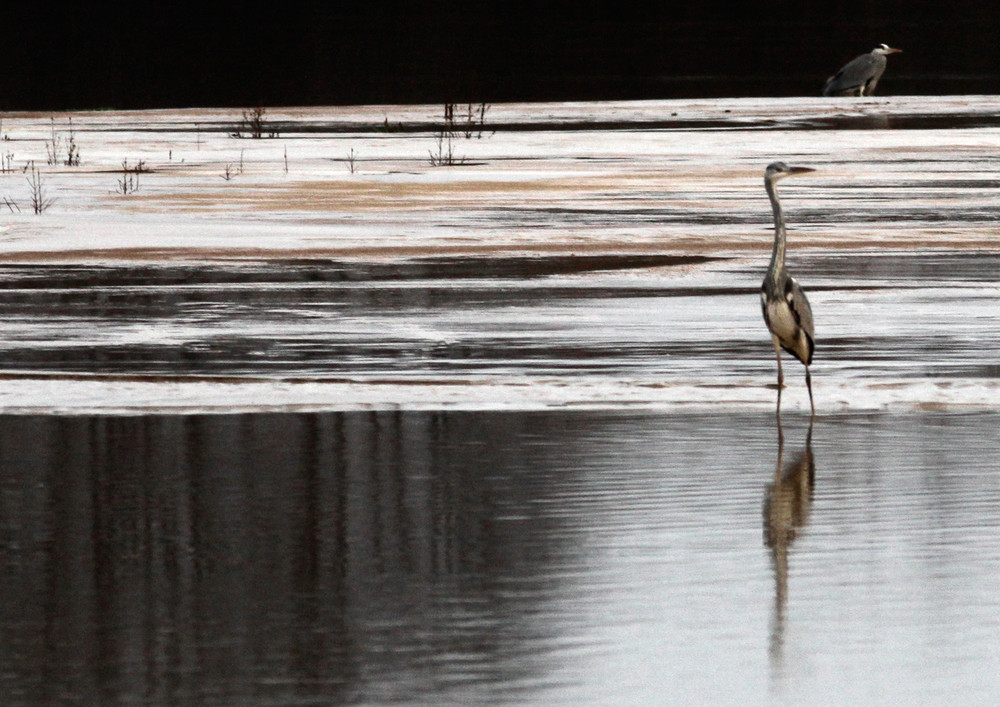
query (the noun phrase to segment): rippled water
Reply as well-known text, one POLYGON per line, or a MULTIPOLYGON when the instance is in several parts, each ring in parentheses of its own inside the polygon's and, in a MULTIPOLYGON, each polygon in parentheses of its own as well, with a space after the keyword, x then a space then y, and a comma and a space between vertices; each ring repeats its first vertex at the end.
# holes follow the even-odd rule
POLYGON ((775 419, 766 413, 688 415, 553 411, 530 413, 343 413, 291 415, 0 418, 0 656, 5 704, 639 704, 987 703, 997 692, 1000 554, 1000 485, 993 462, 1000 454, 996 414, 853 414, 820 418, 810 432, 806 418, 785 414, 781 458, 775 419))
MULTIPOLYGON (((629 389, 634 403, 669 386, 693 385, 701 396, 714 388, 768 402, 773 394, 763 386, 774 374, 773 351, 759 317, 758 289, 764 263, 740 257, 610 255, 591 258, 437 258, 382 265, 319 260, 260 265, 8 266, 2 269, 0 350, 7 378, 98 381, 263 382, 286 384, 362 382, 451 386, 468 390, 492 386, 549 381, 591 403, 606 403, 609 384, 629 389)), ((877 401, 920 403, 906 391, 925 382, 988 381, 998 377, 993 342, 1000 340, 1000 319, 993 316, 998 293, 998 256, 993 253, 930 251, 901 255, 862 253, 794 254, 794 271, 808 287, 817 321, 816 381, 822 411, 840 410, 894 386, 900 393, 877 401)), ((799 367, 794 365, 791 405, 803 404, 799 367)), ((116 404, 112 389, 99 389, 93 405, 116 404)), ((395 402, 419 403, 419 389, 410 387, 395 402)), ((222 387, 203 399, 225 401, 222 387)), ((158 405, 170 406, 170 398, 161 392, 158 405)))
POLYGON ((0 332, 5 337, 3 355, 7 371, 189 376, 210 375, 334 376, 350 374, 509 372, 562 370, 569 367, 610 369, 627 350, 607 349, 599 309, 629 310, 632 297, 646 297, 657 293, 633 288, 596 289, 584 283, 552 282, 544 278, 574 272, 630 269, 703 262, 707 258, 670 256, 609 256, 597 258, 485 258, 427 259, 394 265, 313 261, 248 266, 128 267, 9 267, 3 270, 4 289, 0 291, 0 305, 6 313, 0 332))

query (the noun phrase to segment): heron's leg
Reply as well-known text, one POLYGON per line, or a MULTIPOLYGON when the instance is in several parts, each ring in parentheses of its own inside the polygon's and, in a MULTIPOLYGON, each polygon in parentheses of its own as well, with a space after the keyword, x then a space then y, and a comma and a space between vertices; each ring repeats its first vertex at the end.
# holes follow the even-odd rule
POLYGON ((815 409, 813 399, 813 395, 811 385, 811 378, 809 369, 808 364, 805 368, 805 376, 810 402, 811 410, 811 414, 814 418, 815 414, 815 409))
POLYGON ((783 387, 783 375, 781 357, 781 348, 779 340, 776 336, 772 335, 772 340, 774 347, 777 361, 778 383, 779 397, 780 395, 780 391, 783 387))

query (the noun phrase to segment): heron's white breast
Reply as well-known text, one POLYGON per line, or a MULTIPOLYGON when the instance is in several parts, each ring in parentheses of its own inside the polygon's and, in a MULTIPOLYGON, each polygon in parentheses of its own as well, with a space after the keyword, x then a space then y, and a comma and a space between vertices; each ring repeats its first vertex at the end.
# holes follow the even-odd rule
POLYGON ((788 304, 783 300, 765 302, 769 328, 784 344, 790 345, 797 340, 799 328, 795 316, 788 304))

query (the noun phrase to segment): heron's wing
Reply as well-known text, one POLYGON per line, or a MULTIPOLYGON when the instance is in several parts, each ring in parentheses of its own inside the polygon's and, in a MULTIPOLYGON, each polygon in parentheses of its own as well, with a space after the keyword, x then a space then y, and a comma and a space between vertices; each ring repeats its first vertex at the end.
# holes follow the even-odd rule
POLYGON ((825 96, 859 94, 866 85, 877 82, 884 71, 887 63, 885 57, 877 54, 868 53, 855 58, 827 80, 823 92, 825 96))
POLYGON ((810 305, 804 291, 793 278, 788 278, 785 289, 785 298, 795 318, 798 325, 806 335, 809 343, 809 355, 805 363, 811 362, 814 346, 814 330, 813 317, 810 305))

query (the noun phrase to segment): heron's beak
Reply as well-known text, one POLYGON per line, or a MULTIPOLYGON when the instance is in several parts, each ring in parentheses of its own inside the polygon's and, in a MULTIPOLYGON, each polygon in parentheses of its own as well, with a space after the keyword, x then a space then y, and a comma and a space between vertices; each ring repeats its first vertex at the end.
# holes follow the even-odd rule
POLYGON ((886 53, 902 53, 903 50, 895 48, 889 48, 886 53))
POLYGON ((788 169, 790 174, 799 174, 808 173, 816 171, 814 168, 805 167, 797 166, 790 166, 788 169))

